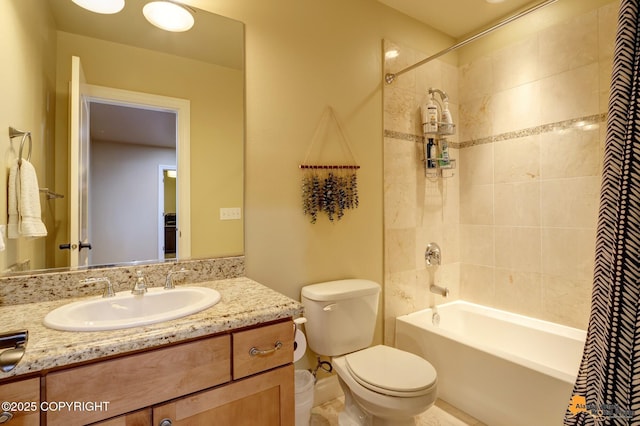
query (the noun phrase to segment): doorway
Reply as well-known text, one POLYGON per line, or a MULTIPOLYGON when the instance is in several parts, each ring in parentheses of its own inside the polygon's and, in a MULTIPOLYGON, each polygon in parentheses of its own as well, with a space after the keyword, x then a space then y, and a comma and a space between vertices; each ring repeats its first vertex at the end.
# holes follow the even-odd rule
MULTIPOLYGON (((139 261, 165 259, 157 254, 163 249, 159 244, 157 217, 164 213, 159 208, 159 193, 157 171, 159 165, 171 164, 176 170, 176 135, 177 117, 175 111, 160 111, 143 106, 114 104, 101 100, 90 102, 89 213, 89 226, 91 238, 90 264, 97 265, 120 263, 135 260, 139 261)), ((173 200, 165 200, 173 206, 175 218, 176 203, 174 190, 173 200)), ((173 257, 177 254, 174 246, 173 257)))
MULTIPOLYGON (((158 254, 164 251, 164 232, 160 233, 158 218, 165 212, 160 210, 158 171, 159 165, 170 166, 176 174, 181 170, 187 171, 185 178, 173 181, 188 185, 188 150, 189 102, 184 100, 88 85, 87 97, 90 107, 90 151, 88 191, 89 224, 92 248, 90 252, 89 265, 107 265, 133 261, 164 260, 166 256, 158 254)), ((188 216, 189 204, 189 187, 175 186, 172 203, 174 239, 172 258, 187 258, 190 254, 190 240, 188 216), (185 213, 185 220, 179 220, 178 210, 185 213)))
POLYGON ((175 259, 177 254, 176 237, 177 213, 176 195, 177 181, 177 173, 175 165, 159 165, 158 170, 158 259, 175 259))

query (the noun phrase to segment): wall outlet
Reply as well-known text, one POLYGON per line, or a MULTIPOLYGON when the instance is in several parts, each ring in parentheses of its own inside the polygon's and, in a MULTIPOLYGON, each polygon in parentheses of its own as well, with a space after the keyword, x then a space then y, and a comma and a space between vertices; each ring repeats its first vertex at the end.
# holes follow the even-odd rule
POLYGON ((241 208, 237 207, 238 208, 220 208, 220 220, 237 220, 241 219, 241 208))

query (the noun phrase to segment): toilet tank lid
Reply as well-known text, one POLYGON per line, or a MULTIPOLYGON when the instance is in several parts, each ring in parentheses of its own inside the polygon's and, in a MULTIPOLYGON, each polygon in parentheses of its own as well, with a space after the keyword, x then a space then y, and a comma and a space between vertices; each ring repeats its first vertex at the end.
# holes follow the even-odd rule
POLYGON ((362 296, 377 294, 380 290, 380 285, 373 281, 362 279, 346 279, 340 280, 325 282, 304 286, 301 292, 302 297, 316 301, 333 301, 354 298, 362 296))

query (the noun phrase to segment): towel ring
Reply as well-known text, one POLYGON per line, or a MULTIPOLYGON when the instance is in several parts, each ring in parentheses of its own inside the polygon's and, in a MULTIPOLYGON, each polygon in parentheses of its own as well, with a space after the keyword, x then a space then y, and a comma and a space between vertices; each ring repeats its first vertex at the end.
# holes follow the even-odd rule
POLYGON ((30 131, 21 131, 11 127, 9 129, 9 135, 11 139, 16 138, 14 137, 22 136, 19 150, 18 159, 18 165, 21 165, 23 157, 23 153, 24 145, 28 137, 29 143, 29 148, 27 156, 27 161, 30 161, 31 157, 32 149, 32 139, 30 131))

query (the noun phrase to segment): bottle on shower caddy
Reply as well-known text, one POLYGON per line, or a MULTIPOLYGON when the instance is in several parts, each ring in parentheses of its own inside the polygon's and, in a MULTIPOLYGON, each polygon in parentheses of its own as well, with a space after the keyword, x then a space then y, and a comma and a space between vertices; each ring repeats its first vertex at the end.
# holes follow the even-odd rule
POLYGON ((426 165, 428 169, 432 169, 436 168, 436 146, 433 138, 428 138, 428 142, 426 146, 426 165))
POLYGON ((450 166, 450 161, 448 149, 448 143, 446 139, 441 139, 440 142, 440 155, 438 161, 439 166, 442 168, 449 168, 450 166))
POLYGON ((423 134, 432 134, 437 133, 438 129, 438 110, 436 105, 434 101, 433 94, 431 94, 428 103, 422 107, 422 112, 423 134))
POLYGON ((440 124, 442 133, 447 134, 453 134, 453 121, 451 113, 448 104, 448 100, 444 98, 443 103, 443 107, 441 115, 441 122, 440 124))

